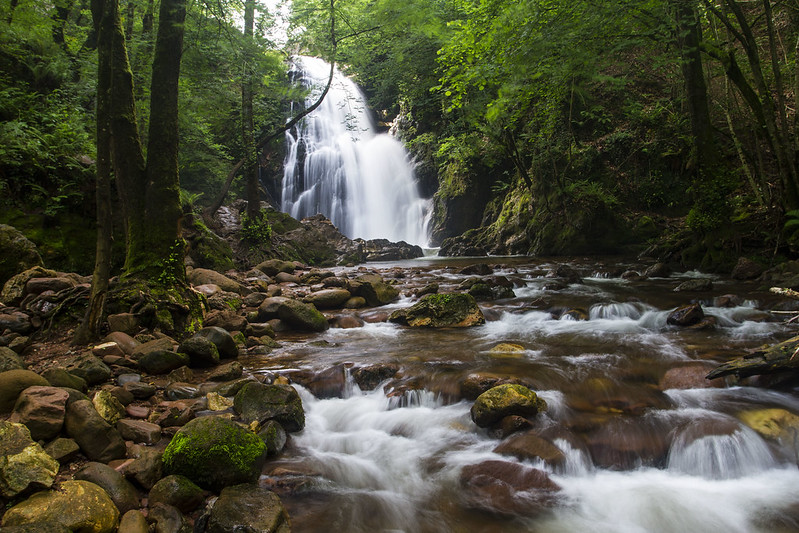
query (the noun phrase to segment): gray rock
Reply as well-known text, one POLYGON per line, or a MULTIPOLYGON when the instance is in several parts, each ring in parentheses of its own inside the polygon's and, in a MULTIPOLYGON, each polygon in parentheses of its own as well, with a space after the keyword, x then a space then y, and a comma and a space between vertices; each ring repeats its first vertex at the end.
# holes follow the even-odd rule
POLYGON ((258 433, 259 436, 267 446, 267 456, 273 456, 278 455, 284 448, 287 441, 287 436, 286 432, 280 424, 275 420, 268 420, 263 426, 258 433))
POLYGON ((136 399, 145 400, 153 396, 156 392, 156 387, 150 383, 140 382, 129 382, 124 385, 124 388, 136 399))
POLYGON ((301 399, 293 387, 286 385, 267 385, 255 382, 245 384, 234 398, 234 409, 246 423, 257 421, 262 424, 269 420, 277 420, 288 432, 299 431, 304 428, 305 420, 301 399))
POLYGON ((0 311, 0 331, 10 330, 11 332, 26 335, 30 333, 35 329, 32 323, 29 315, 20 311, 7 311, 0 311))
POLYGON ((190 359, 190 365, 194 367, 203 367, 216 366, 220 360, 219 350, 215 344, 207 338, 196 335, 182 342, 178 348, 178 352, 187 354, 190 359))
POLYGON ((95 385, 110 380, 113 375, 111 370, 102 360, 90 353, 87 353, 79 356, 67 366, 67 371, 85 380, 89 386, 95 385))
POLYGON ((64 464, 70 461, 77 456, 80 451, 80 448, 76 442, 72 439, 59 437, 47 444, 44 448, 46 452, 60 463, 64 464))
POLYGON ((204 501, 204 491, 187 477, 179 475, 169 475, 158 481, 149 492, 149 505, 152 506, 159 503, 167 504, 176 508, 185 513, 189 513, 198 507, 204 501))
POLYGON ((138 450, 135 454, 135 459, 123 467, 122 472, 126 477, 134 479, 142 488, 149 490, 163 477, 164 472, 163 468, 162 453, 155 449, 139 447, 133 447, 138 450))
POLYGON ((86 465, 74 475, 74 479, 86 481, 93 483, 101 487, 110 497, 120 513, 125 513, 130 510, 138 509, 140 505, 138 493, 134 486, 116 470, 104 464, 96 462, 91 462, 86 465))
POLYGON ((220 327, 205 327, 198 332, 195 336, 203 337, 212 342, 217 348, 220 358, 227 359, 236 358, 238 355, 238 348, 234 339, 228 331, 220 327))

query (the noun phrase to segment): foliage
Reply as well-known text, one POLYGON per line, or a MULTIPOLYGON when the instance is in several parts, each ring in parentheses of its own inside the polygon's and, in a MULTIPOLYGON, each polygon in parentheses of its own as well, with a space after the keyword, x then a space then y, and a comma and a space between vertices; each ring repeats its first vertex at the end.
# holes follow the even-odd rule
POLYGON ((267 217, 260 212, 258 218, 252 219, 244 212, 242 218, 241 230, 240 234, 243 240, 253 245, 262 244, 270 243, 273 231, 267 217))

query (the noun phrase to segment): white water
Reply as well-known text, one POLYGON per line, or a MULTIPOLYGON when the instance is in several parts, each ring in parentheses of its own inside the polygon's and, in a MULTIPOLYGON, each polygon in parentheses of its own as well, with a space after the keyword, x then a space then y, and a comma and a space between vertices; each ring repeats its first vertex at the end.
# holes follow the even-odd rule
MULTIPOLYGON (((368 112, 364 96, 356 84, 336 69, 331 87, 320 106, 287 134, 287 147, 281 199, 282 210, 298 219, 322 213, 349 238, 375 239, 380 238, 427 247, 430 202, 420 197, 409 155, 400 142, 385 134, 377 134, 368 112)), ((330 66, 321 59, 301 56, 293 59, 304 86, 311 89, 306 101, 308 105, 317 99, 327 82, 330 66)))

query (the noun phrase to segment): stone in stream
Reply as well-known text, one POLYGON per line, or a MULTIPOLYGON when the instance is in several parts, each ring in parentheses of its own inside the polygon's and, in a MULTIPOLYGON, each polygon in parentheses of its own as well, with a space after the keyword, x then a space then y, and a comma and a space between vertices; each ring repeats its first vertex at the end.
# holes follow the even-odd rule
POLYGON ((389 321, 414 327, 428 327, 432 328, 455 327, 469 327, 484 324, 485 320, 474 298, 470 295, 462 293, 454 293, 452 294, 433 294, 427 295, 411 307, 398 310, 390 315, 389 321))
POLYGON ((164 473, 183 475, 200 486, 217 492, 227 486, 256 481, 266 458, 266 445, 256 434, 230 420, 217 416, 208 416, 192 420, 180 429, 172 439, 163 454, 164 473))
POLYGON ((471 409, 471 418, 479 427, 489 427, 509 415, 534 416, 547 408, 546 402, 537 396, 535 392, 522 385, 514 384, 506 384, 494 387, 479 396, 475 401, 471 409))
POLYGON ((304 300, 307 303, 313 304, 318 309, 332 309, 341 308, 352 296, 348 290, 340 288, 330 288, 314 292, 308 295, 304 300))
POLYGON ((673 289, 674 292, 698 292, 709 291, 713 289, 713 282, 709 279, 693 279, 682 282, 673 289))
POLYGON ((490 460, 477 464, 464 467, 460 476, 460 483, 464 493, 465 502, 469 507, 505 516, 534 516, 555 505, 559 499, 560 486, 553 482, 544 471, 517 463, 490 460))
POLYGON ((299 431, 305 427, 305 418, 301 400, 296 390, 288 385, 267 385, 256 382, 249 382, 244 385, 236 395, 234 401, 234 408, 245 423, 256 421, 262 424, 271 419, 277 420, 288 432, 299 431))
POLYGON ((384 305, 396 299, 399 295, 399 290, 393 286, 385 282, 381 276, 377 274, 365 274, 352 281, 350 285, 353 296, 362 296, 371 307, 384 305))
POLYGON ((561 466, 565 462, 566 457, 560 449, 548 440, 543 438, 533 431, 529 431, 508 437, 496 447, 492 452, 504 455, 513 456, 520 460, 525 460, 532 461, 536 459, 540 459, 552 466, 561 466))
POLYGON ((3 528, 19 525, 45 523, 58 523, 72 531, 84 533, 112 533, 117 531, 119 512, 113 501, 101 487, 87 481, 63 481, 57 490, 40 492, 7 510, 2 520, 3 528))
POLYGON ((273 492, 254 484, 242 484, 224 488, 211 510, 205 533, 228 533, 234 531, 246 531, 270 533, 290 533, 290 519, 279 497, 273 492))
POLYGON ((684 327, 692 326, 700 323, 705 316, 701 305, 695 303, 678 307, 668 315, 667 324, 684 327))

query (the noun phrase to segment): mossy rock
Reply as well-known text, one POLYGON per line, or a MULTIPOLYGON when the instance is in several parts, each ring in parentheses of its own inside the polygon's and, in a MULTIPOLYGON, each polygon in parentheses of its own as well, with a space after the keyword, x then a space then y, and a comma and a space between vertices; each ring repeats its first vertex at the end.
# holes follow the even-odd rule
POLYGON ((209 230, 199 216, 189 215, 183 219, 183 236, 189 245, 188 254, 196 267, 222 272, 236 268, 233 259, 233 250, 226 241, 209 230))
POLYGON ((471 295, 463 293, 456 293, 452 294, 432 294, 424 296, 421 300, 409 308, 396 311, 389 317, 389 321, 415 327, 428 327, 432 328, 455 327, 469 327, 482 324, 486 321, 475 300, 471 295))
POLYGON ((0 287, 13 276, 35 266, 43 266, 43 262, 34 243, 27 238, 19 231, 15 228, 4 224, 0 224, 0 287))
POLYGON ((163 454, 164 471, 169 475, 183 475, 201 487, 217 492, 227 486, 256 481, 266 458, 267 448, 264 442, 254 433, 229 419, 217 416, 209 416, 194 419, 181 428, 173 437, 163 454))
POLYGON ((203 490, 188 478, 181 475, 168 475, 156 483, 150 491, 148 499, 150 507, 158 503, 170 505, 185 513, 191 512, 195 509, 203 502, 204 496, 203 490))
POLYGON ((269 420, 276 420, 288 431, 298 431, 304 428, 305 422, 304 412, 301 400, 296 390, 288 385, 267 385, 255 382, 245 384, 237 393, 234 400, 234 409, 247 424, 256 421, 263 424, 269 420))
POLYGON ((535 392, 522 385, 516 384, 503 384, 492 388, 478 396, 471 409, 471 418, 479 427, 489 427, 498 422, 507 416, 516 415, 524 417, 533 416, 547 408, 546 402, 537 396, 535 392))

